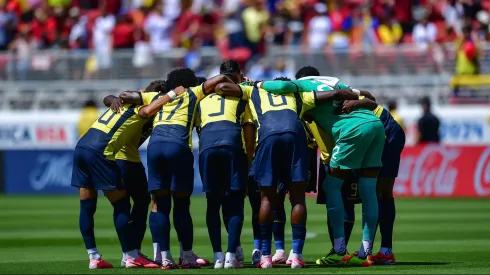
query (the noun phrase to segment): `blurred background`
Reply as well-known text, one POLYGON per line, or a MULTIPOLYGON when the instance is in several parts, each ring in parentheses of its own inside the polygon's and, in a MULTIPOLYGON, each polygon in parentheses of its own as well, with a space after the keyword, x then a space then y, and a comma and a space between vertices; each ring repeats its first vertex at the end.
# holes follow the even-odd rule
MULTIPOLYGON (((490 196, 490 107, 490 0, 253 0, 0 0, 0 189, 5 193, 76 193, 70 186, 71 177, 72 151, 79 137, 96 118, 101 109, 103 96, 143 88, 152 80, 165 78, 170 70, 177 67, 191 67, 200 76, 210 77, 217 74, 219 65, 224 60, 233 59, 241 63, 247 76, 255 80, 270 79, 279 76, 294 78, 295 71, 305 65, 316 66, 323 75, 334 76, 355 87, 368 90, 403 123, 407 134, 407 143, 396 188, 397 195, 418 196, 490 196), (432 114, 440 120, 434 145, 421 145, 420 119, 432 114)), ((141 158, 146 161, 146 152, 143 145, 141 158)), ((201 184, 196 168, 196 187, 201 184)))

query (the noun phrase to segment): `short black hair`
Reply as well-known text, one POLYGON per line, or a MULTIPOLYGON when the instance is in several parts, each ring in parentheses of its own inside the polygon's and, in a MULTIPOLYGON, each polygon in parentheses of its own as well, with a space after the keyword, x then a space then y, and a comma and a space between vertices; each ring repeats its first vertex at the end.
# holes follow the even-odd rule
POLYGON ((286 77, 277 77, 273 80, 287 81, 291 81, 292 80, 286 77))
POLYGON ((186 68, 182 68, 180 69, 176 69, 172 71, 167 75, 167 79, 165 85, 165 90, 164 92, 166 93, 180 86, 184 86, 182 87, 187 88, 193 87, 198 85, 198 81, 194 71, 192 69, 186 68))
POLYGON ((428 107, 429 109, 431 105, 431 101, 429 97, 427 96, 425 96, 421 98, 419 102, 422 105, 424 105, 428 107))
POLYGON ((198 86, 199 85, 205 82, 206 81, 208 80, 204 77, 197 77, 198 82, 198 86))
POLYGON ((303 77, 312 76, 320 76, 320 74, 318 70, 314 67, 310 66, 305 66, 298 70, 295 76, 297 80, 303 77))
POLYGON ((223 62, 220 67, 220 74, 233 74, 240 73, 241 71, 240 64, 237 62, 232 60, 228 60, 224 62, 223 62))
POLYGON ((90 99, 88 100, 84 103, 84 107, 97 107, 97 105, 95 101, 96 100, 90 99))
POLYGON ((145 89, 145 92, 164 92, 165 90, 165 85, 166 81, 164 80, 154 80, 156 81, 152 81, 145 89))
POLYGON ((387 104, 388 106, 388 110, 395 110, 397 108, 397 104, 396 100, 390 100, 390 102, 389 100, 387 104))

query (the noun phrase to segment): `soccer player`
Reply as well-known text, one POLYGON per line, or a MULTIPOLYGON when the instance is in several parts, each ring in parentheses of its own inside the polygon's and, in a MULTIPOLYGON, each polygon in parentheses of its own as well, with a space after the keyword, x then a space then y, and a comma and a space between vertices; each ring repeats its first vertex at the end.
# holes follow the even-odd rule
MULTIPOLYGON (((233 97, 227 97, 215 94, 211 94, 200 101, 198 105, 199 123, 199 164, 201 177, 203 185, 203 191, 206 192, 207 204, 206 220, 209 234, 214 254, 214 268, 242 268, 243 266, 237 259, 236 254, 242 229, 244 212, 244 200, 247 177, 247 158, 242 145, 242 123, 251 120, 243 117, 246 115, 251 116, 250 111, 246 112, 247 102, 241 98, 233 97), (226 258, 222 251, 221 244, 221 223, 219 211, 221 207, 228 209, 222 211, 227 215, 228 246, 226 258)), ((234 70, 235 63, 227 61, 220 66, 220 73, 225 74, 234 70)), ((254 142, 253 139, 247 142, 254 142)), ((236 80, 241 82, 241 78, 236 80)))
MULTIPOLYGON (((114 207, 113 219, 123 252, 127 258, 126 267, 154 267, 154 264, 149 262, 142 256, 137 251, 132 228, 130 224, 131 216, 131 208, 130 199, 122 183, 120 170, 116 163, 115 156, 124 145, 128 144, 133 137, 141 134, 141 127, 145 122, 141 117, 147 118, 155 114, 158 109, 171 100, 172 95, 164 95, 147 106, 138 107, 134 104, 125 104, 121 112, 114 112, 110 108, 100 116, 85 135, 78 141, 74 155, 74 164, 72 176, 72 186, 79 188, 80 198, 80 211, 79 226, 90 260, 89 269, 112 268, 113 266, 102 259, 96 247, 94 231, 94 217, 97 201, 97 191, 101 190, 114 207)), ((141 98, 144 104, 148 104, 150 96, 141 98)))
POLYGON ((154 120, 154 126, 148 148, 148 161, 149 189, 152 193, 157 207, 156 215, 150 216, 150 226, 152 230, 153 237, 161 248, 162 262, 162 269, 174 269, 178 267, 175 263, 170 252, 170 221, 171 199, 174 203, 173 216, 175 230, 182 244, 183 253, 182 268, 200 268, 192 252, 193 236, 193 225, 190 213, 190 197, 194 188, 193 167, 194 158, 191 149, 193 123, 197 104, 220 82, 229 81, 227 77, 221 75, 208 80, 201 85, 197 86, 197 79, 193 71, 189 69, 178 69, 168 73, 166 85, 166 92, 181 86, 185 87, 186 91, 182 96, 163 106, 154 120))
MULTIPOLYGON (((306 134, 300 119, 303 110, 302 97, 306 97, 310 102, 315 100, 313 94, 304 93, 275 96, 262 89, 227 83, 223 83, 216 86, 215 92, 227 96, 239 96, 249 101, 253 116, 258 125, 258 144, 252 168, 250 175, 254 177, 260 187, 262 199, 260 213, 260 223, 262 239, 262 260, 257 266, 263 268, 272 268, 271 248, 273 219, 273 210, 277 200, 277 188, 280 183, 286 183, 290 196, 292 207, 291 219, 293 235, 293 256, 291 268, 301 268, 305 267, 302 254, 306 232, 306 208, 305 201, 306 181, 308 177, 308 163, 306 134)), ((319 101, 335 98, 326 93, 316 96, 319 101)), ((339 98, 348 99, 353 97, 341 97, 351 92, 335 93, 339 98)))
POLYGON ((340 115, 340 109, 343 102, 334 98, 336 94, 347 94, 353 97, 349 99, 358 99, 350 89, 333 90, 336 81, 332 78, 319 77, 318 71, 311 67, 304 67, 298 71, 297 76, 298 80, 291 82, 281 82, 273 81, 261 83, 262 87, 270 92, 281 93, 312 91, 330 91, 334 100, 319 105, 312 111, 314 120, 322 130, 328 133, 335 141, 335 146, 332 151, 329 172, 324 183, 327 199, 327 211, 330 218, 334 237, 334 252, 318 260, 317 264, 326 265, 345 264, 354 258, 346 254, 346 249, 344 231, 344 210, 341 191, 342 184, 351 170, 360 169, 359 189, 363 204, 363 240, 359 254, 354 261, 362 266, 368 266, 373 264, 371 252, 378 215, 376 195, 376 180, 381 164, 381 158, 384 141, 384 132, 382 122, 368 110, 359 109, 354 111, 350 114, 340 115))
MULTIPOLYGON (((123 181, 128 194, 133 201, 133 206, 131 212, 131 226, 133 228, 135 247, 141 256, 141 246, 146 230, 147 225, 148 209, 151 199, 149 194, 146 174, 145 169, 141 161, 138 149, 150 135, 153 127, 151 119, 143 119, 147 122, 139 124, 140 130, 135 129, 133 138, 125 145, 121 149, 116 155, 116 162, 120 169, 123 181)), ((157 80, 150 83, 146 88, 143 93, 136 93, 133 95, 127 92, 123 92, 119 97, 111 96, 107 96, 103 102, 115 112, 119 112, 125 99, 129 101, 131 96, 136 97, 136 102, 139 98, 142 104, 147 104, 161 95, 159 92, 164 90, 165 80, 157 80)), ((126 266, 126 255, 124 252, 122 257, 121 266, 126 266)))
MULTIPOLYGON (((367 96, 359 100, 348 101, 344 102, 343 108, 343 112, 350 112, 359 108, 371 109, 383 124, 386 138, 382 156, 382 162, 383 166, 379 173, 377 181, 377 188, 379 215, 379 227, 381 235, 381 246, 380 250, 374 257, 375 264, 394 264, 396 260, 392 250, 392 244, 393 230, 396 213, 393 191, 394 184, 398 173, 402 151, 403 151, 406 137, 402 127, 390 113, 390 112, 375 102, 375 98, 368 93, 367 96)), ((354 213, 352 206, 352 210, 346 209, 350 212, 354 213)))

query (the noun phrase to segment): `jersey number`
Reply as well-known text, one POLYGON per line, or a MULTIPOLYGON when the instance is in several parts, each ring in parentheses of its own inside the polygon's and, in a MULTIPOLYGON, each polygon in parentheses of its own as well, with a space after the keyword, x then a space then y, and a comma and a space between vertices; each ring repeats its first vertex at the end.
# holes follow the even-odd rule
POLYGON ((272 107, 277 107, 287 105, 287 103, 286 99, 284 95, 274 95, 270 93, 268 93, 268 96, 269 102, 272 107), (281 99, 281 103, 276 104, 273 99, 278 97, 282 98, 281 99))
POLYGON ((106 110, 103 115, 99 117, 98 122, 102 124, 107 125, 116 114, 114 111, 113 113, 111 109, 106 110), (110 110, 112 113, 105 121, 103 118, 110 110))
MULTIPOLYGON (((178 102, 177 104, 167 117, 166 120, 170 120, 174 115, 177 110, 181 107, 184 101, 184 98, 182 97, 180 97, 178 102)), ((163 106, 159 113, 159 120, 162 120, 163 110, 163 106)), ((172 99, 172 101, 176 100, 177 99, 172 99)))
POLYGON ((215 96, 217 96, 219 101, 220 101, 220 111, 218 112, 209 114, 209 117, 213 117, 220 116, 224 114, 225 102, 225 98, 224 96, 220 96, 216 94, 213 94, 209 97, 212 98, 215 96))

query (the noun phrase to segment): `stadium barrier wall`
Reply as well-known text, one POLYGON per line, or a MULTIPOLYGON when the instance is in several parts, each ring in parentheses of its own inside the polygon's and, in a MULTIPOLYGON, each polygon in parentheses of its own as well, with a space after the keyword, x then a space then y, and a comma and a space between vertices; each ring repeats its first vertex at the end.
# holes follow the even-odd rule
MULTIPOLYGON (((490 109, 485 107, 455 108, 438 108, 434 112, 441 117, 442 124, 441 133, 444 145, 432 146, 413 146, 417 119, 420 115, 418 108, 401 109, 399 113, 407 126, 407 146, 403 153, 399 176, 395 188, 395 195, 400 196, 448 196, 471 197, 490 197, 490 109)), ((78 139, 76 124, 79 116, 78 112, 66 112, 61 115, 57 112, 0 112, 0 167, 0 186, 3 185, 5 194, 68 194, 77 192, 75 188, 70 187, 71 179, 73 149, 78 139)), ((197 154, 198 144, 195 132, 193 138, 195 161, 195 192, 200 193, 202 189, 197 162, 197 154)), ((140 150, 143 163, 146 165, 146 145, 140 150)))

